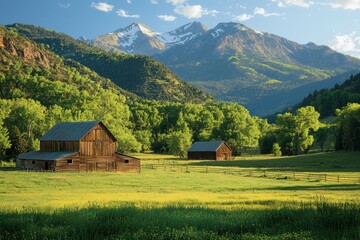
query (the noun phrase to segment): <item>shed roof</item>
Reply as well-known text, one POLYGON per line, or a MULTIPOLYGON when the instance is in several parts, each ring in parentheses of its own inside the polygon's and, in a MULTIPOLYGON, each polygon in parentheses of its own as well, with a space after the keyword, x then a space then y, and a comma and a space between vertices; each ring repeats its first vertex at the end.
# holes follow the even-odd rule
POLYGON ((67 157, 79 153, 77 152, 56 152, 38 151, 32 151, 27 153, 21 154, 17 157, 20 159, 31 160, 58 160, 56 159, 67 157))
POLYGON ((190 148, 189 147, 188 152, 213 152, 217 151, 217 150, 223 143, 230 149, 231 149, 225 142, 221 141, 209 141, 207 142, 194 142, 190 148))
MULTIPOLYGON (((100 121, 91 121, 87 122, 64 122, 58 123, 54 126, 40 138, 40 141, 78 141, 80 140, 99 123, 103 125, 106 128, 100 121)), ((116 138, 109 132, 109 134, 114 138, 112 139, 116 140, 116 138)))

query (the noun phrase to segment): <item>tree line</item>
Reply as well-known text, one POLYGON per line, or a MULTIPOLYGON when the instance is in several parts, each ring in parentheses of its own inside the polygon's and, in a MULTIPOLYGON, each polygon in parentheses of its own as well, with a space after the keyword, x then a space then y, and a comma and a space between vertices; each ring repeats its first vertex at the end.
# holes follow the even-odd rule
POLYGON ((237 103, 224 103, 212 101, 205 103, 180 103, 150 100, 142 100, 119 88, 110 81, 78 63, 63 59, 29 42, 25 39, 16 37, 16 33, 8 32, 0 28, 1 33, 10 39, 10 43, 20 51, 23 46, 28 46, 27 51, 40 52, 47 57, 50 64, 47 68, 34 60, 23 60, 19 54, 11 54, 1 47, 0 50, 0 157, 10 159, 21 153, 39 149, 39 137, 58 122, 100 120, 105 124, 118 140, 118 152, 138 152, 142 151, 169 152, 183 157, 193 141, 223 140, 227 142, 236 154, 241 154, 244 148, 260 146, 263 153, 273 152, 277 154, 289 155, 307 153, 315 140, 323 147, 327 141, 332 143, 336 149, 359 150, 359 104, 351 104, 338 111, 338 124, 319 124, 319 114, 314 107, 302 107, 295 113, 278 114, 275 124, 269 124, 266 120, 250 115, 249 111, 237 103))

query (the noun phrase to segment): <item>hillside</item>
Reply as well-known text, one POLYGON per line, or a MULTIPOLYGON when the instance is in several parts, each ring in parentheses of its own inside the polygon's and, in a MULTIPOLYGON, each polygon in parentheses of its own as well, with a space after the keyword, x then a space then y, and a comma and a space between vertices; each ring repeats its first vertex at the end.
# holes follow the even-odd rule
POLYGON ((296 109, 305 106, 314 106, 316 110, 320 113, 322 118, 334 116, 336 109, 340 109, 345 106, 349 103, 360 103, 360 73, 357 74, 349 76, 351 77, 341 84, 336 84, 333 88, 329 89, 323 89, 319 91, 315 91, 304 98, 302 102, 293 108, 296 109))
POLYGON ((110 80, 100 76, 96 73, 88 68, 78 63, 71 60, 65 60, 45 49, 44 45, 37 45, 28 39, 20 36, 14 31, 9 31, 5 28, 0 26, 0 99, 26 98, 30 98, 38 101, 45 106, 49 107, 55 104, 67 108, 74 108, 72 101, 86 101, 86 94, 82 100, 80 97, 81 91, 86 91, 91 95, 97 95, 99 88, 113 94, 125 96, 130 99, 136 100, 140 98, 116 85, 110 80))
POLYGON ((67 35, 38 27, 30 25, 20 24, 6 26, 10 29, 16 30, 19 34, 23 35, 37 42, 66 59, 71 59, 80 63, 95 71, 102 76, 109 78, 118 86, 146 99, 150 99, 179 102, 205 102, 212 101, 212 98, 196 88, 182 81, 163 65, 153 60, 149 57, 109 53, 105 51, 76 40, 67 35))

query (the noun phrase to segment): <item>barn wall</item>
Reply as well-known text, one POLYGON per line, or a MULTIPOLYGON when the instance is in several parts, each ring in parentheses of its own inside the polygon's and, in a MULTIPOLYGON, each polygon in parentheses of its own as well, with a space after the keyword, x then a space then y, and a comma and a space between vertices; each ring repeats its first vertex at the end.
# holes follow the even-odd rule
POLYGON ((88 134, 81 139, 80 144, 80 155, 87 156, 113 156, 116 150, 116 143, 114 139, 112 137, 110 133, 103 125, 99 124, 97 124, 88 134))
POLYGON ((188 159, 197 159, 202 160, 200 159, 207 160, 231 160, 232 156, 232 151, 227 145, 223 143, 217 150, 216 152, 205 152, 207 151, 201 152, 188 152, 188 159))
POLYGON ((202 160, 200 159, 209 160, 216 160, 216 153, 214 152, 188 152, 188 159, 197 159, 202 160))
POLYGON ((216 160, 231 160, 232 155, 232 151, 227 145, 223 143, 217 150, 216 155, 216 160))
POLYGON ((73 152, 79 151, 79 141, 40 141, 40 150, 43 151, 57 152, 66 151, 75 151, 73 152))
POLYGON ((129 157, 124 157, 116 155, 112 156, 78 156, 70 158, 66 158, 56 161, 55 170, 61 172, 140 172, 140 160, 129 157))
POLYGON ((117 155, 116 158, 116 163, 117 171, 122 172, 140 172, 141 167, 140 164, 140 160, 135 158, 130 157, 121 155, 117 155))
POLYGON ((54 171, 55 169, 55 162, 50 160, 49 161, 37 160, 26 160, 21 159, 17 160, 17 168, 24 170, 43 171, 54 171))

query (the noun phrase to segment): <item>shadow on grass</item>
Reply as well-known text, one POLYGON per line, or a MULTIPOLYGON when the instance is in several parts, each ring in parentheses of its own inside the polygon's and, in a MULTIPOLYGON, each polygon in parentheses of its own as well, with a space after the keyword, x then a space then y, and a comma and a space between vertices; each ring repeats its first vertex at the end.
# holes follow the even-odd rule
POLYGON ((284 171, 307 172, 360 172, 360 153, 356 152, 338 152, 334 153, 317 153, 298 156, 273 158, 255 159, 249 158, 245 160, 219 161, 206 161, 190 163, 190 165, 197 166, 214 166, 229 167, 252 168, 266 169, 276 171, 284 171))
POLYGON ((13 171, 17 171, 18 169, 15 167, 0 167, 0 171, 5 172, 13 171))
POLYGON ((336 184, 332 185, 310 185, 312 186, 307 185, 289 186, 281 186, 265 188, 267 190, 290 191, 294 190, 298 191, 305 190, 316 190, 335 191, 359 191, 360 189, 360 185, 356 184, 336 184))

